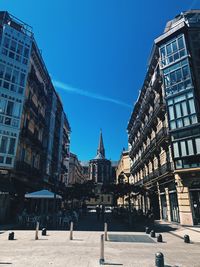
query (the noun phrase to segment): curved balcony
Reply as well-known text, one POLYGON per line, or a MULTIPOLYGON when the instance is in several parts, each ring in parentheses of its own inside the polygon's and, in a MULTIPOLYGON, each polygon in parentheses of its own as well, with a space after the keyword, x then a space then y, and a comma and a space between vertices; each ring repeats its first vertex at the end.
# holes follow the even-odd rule
MULTIPOLYGON (((150 142, 150 144, 146 147, 144 151, 142 151, 141 157, 137 160, 135 161, 131 167, 131 173, 133 173, 135 169, 139 167, 142 164, 144 164, 144 161, 148 161, 149 158, 155 153, 156 149, 162 145, 164 141, 165 142, 168 142, 169 137, 168 134, 168 129, 165 127, 163 127, 156 135, 150 142)), ((134 150, 135 152, 137 147, 134 147, 130 152, 130 156, 132 159, 133 154, 134 150)))
POLYGON ((149 174, 145 176, 142 180, 143 180, 143 184, 150 182, 150 181, 159 179, 161 177, 171 174, 173 171, 174 170, 173 165, 171 162, 168 162, 166 163, 158 168, 158 169, 155 170, 149 174))
POLYGON ((20 135, 22 139, 24 139, 30 144, 31 144, 38 149, 43 149, 43 147, 42 140, 41 142, 38 138, 38 134, 36 133, 37 132, 33 133, 27 128, 22 128, 20 135))

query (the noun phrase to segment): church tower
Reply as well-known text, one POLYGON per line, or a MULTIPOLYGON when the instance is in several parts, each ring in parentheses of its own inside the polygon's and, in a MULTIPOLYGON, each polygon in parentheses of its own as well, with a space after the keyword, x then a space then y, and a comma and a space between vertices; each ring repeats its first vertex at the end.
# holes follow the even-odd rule
POLYGON ((102 129, 100 132, 99 145, 98 146, 96 160, 97 158, 101 159, 105 159, 105 151, 103 142, 102 129))
POLYGON ((89 165, 90 179, 97 183, 101 183, 101 184, 105 183, 109 183, 109 182, 111 178, 111 164, 110 160, 106 159, 105 156, 105 151, 103 141, 102 129, 100 132, 100 134, 99 141, 97 150, 97 154, 95 158, 91 160, 90 159, 89 165))

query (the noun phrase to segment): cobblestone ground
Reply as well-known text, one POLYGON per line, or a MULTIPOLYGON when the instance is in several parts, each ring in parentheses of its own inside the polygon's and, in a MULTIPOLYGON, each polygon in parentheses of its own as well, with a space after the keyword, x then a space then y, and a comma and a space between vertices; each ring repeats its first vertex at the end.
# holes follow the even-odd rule
MULTIPOLYGON (((103 228, 103 222, 96 219, 95 214, 87 216, 81 220, 74 233, 72 242, 69 239, 69 231, 48 231, 46 236, 42 236, 39 232, 39 240, 34 240, 35 235, 35 231, 15 231, 15 241, 8 241, 8 230, 0 234, 0 266, 6 266, 11 265, 14 267, 25 267, 23 266, 36 267, 56 266, 65 267, 93 267, 100 266, 99 260, 100 256, 100 238, 103 228)), ((115 221, 108 223, 109 234, 113 236, 111 237, 120 235, 122 241, 124 235, 133 235, 132 240, 137 242, 113 242, 109 241, 105 242, 105 266, 144 267, 155 267, 155 253, 160 251, 164 254, 165 260, 165 267, 200 267, 200 228, 172 228, 168 225, 160 224, 159 231, 164 230, 163 234, 163 243, 157 243, 155 238, 151 238, 152 242, 145 242, 147 235, 143 232, 128 232, 127 227, 122 224, 115 221), (182 238, 186 233, 190 235, 191 240, 191 244, 184 243, 182 238)), ((123 241, 127 241, 126 237, 123 241)))

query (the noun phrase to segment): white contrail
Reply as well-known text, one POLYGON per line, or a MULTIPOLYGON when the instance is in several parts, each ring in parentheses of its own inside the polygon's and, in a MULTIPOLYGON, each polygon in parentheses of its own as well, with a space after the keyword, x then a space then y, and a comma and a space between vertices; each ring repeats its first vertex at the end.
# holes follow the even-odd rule
POLYGON ((124 106, 130 108, 132 108, 132 105, 128 104, 116 99, 111 98, 101 95, 87 91, 77 88, 70 86, 69 85, 59 81, 55 80, 53 80, 53 82, 54 86, 63 90, 67 92, 71 92, 72 93, 82 95, 91 98, 99 100, 113 103, 119 105, 124 106))

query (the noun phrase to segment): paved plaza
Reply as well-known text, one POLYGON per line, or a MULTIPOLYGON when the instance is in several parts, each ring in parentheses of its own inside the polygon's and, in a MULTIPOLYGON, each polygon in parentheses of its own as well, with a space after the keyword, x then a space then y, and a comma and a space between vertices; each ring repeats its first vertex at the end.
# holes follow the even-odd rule
MULTIPOLYGON (((34 267, 58 266, 63 267, 93 267, 100 266, 99 260, 100 256, 100 235, 103 233, 93 226, 95 225, 103 228, 103 223, 95 221, 97 219, 91 216, 88 216, 81 221, 79 226, 74 232, 74 240, 69 241, 69 231, 48 231, 47 236, 41 236, 41 230, 39 234, 39 240, 34 240, 35 236, 35 232, 31 230, 29 231, 15 230, 15 240, 8 242, 8 235, 9 231, 5 231, 0 234, 0 266, 12 265, 14 267, 21 267, 25 266, 34 267), (92 230, 87 229, 85 225, 91 226, 92 230), (80 228, 85 228, 84 231, 80 228)), ((105 243, 105 266, 144 267, 151 267, 155 266, 155 253, 161 251, 165 257, 165 266, 172 267, 200 267, 200 228, 184 228, 178 227, 166 232, 166 225, 160 225, 159 230, 163 229, 163 243, 157 243, 156 238, 151 238, 143 232, 129 232, 119 231, 120 225, 114 231, 110 231, 108 236, 112 238, 105 243), (191 244, 184 243, 182 238, 186 233, 190 235, 191 240, 191 244)))

